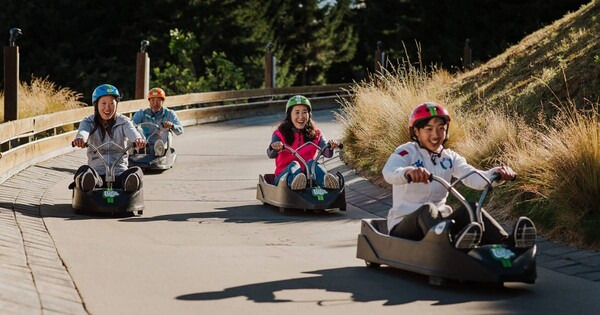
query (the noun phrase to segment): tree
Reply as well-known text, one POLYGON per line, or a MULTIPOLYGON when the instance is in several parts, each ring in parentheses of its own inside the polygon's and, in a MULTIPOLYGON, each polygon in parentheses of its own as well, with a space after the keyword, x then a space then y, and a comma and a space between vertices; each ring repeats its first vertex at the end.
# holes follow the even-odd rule
POLYGON ((247 88, 242 69, 238 68, 234 63, 227 60, 225 52, 212 52, 211 57, 205 57, 203 61, 204 63, 203 75, 200 76, 191 58, 200 46, 194 34, 190 32, 185 32, 175 29, 170 31, 171 36, 171 40, 169 44, 171 55, 175 56, 177 62, 173 63, 167 62, 163 70, 159 67, 155 67, 153 70, 155 76, 154 85, 163 87, 168 94, 180 94, 206 91, 225 90, 238 90, 243 88, 247 88))
MULTIPOLYGON (((590 0, 535 0, 529 1, 507 0, 503 1, 483 0, 299 0, 143 0, 119 1, 104 5, 88 1, 58 0, 32 0, 26 1, 0 0, 0 40, 8 43, 8 28, 20 27, 24 34, 19 40, 21 78, 43 77, 84 94, 84 100, 89 103, 91 92, 99 84, 112 83, 125 93, 125 100, 133 97, 135 73, 135 55, 142 39, 150 40, 149 54, 152 66, 166 72, 170 64, 194 73, 189 74, 197 80, 211 71, 217 78, 218 68, 226 69, 232 65, 241 70, 247 87, 262 87, 265 48, 268 42, 274 43, 273 52, 279 61, 277 65, 277 85, 282 86, 344 82, 363 79, 373 68, 376 43, 382 41, 384 50, 392 62, 405 56, 403 42, 407 44, 412 61, 417 60, 414 40, 422 43, 422 56, 425 64, 436 63, 448 68, 460 66, 465 37, 471 39, 474 59, 484 61, 517 42, 526 34, 560 17, 568 10, 573 10, 590 0), (171 53, 169 30, 180 29, 193 34, 198 45, 191 54, 187 65, 178 64, 180 56, 171 53)), ((171 76, 186 81, 186 74, 172 72, 171 76)))

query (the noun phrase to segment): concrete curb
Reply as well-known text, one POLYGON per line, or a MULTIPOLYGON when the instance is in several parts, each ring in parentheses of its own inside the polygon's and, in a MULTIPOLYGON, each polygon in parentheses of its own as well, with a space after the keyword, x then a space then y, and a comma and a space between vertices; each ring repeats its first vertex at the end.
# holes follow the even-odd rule
POLYGON ((0 314, 45 314, 50 313, 73 314, 88 314, 84 304, 74 283, 60 256, 40 214, 40 208, 45 201, 44 196, 48 187, 67 176, 73 175, 59 169, 65 165, 71 167, 80 165, 83 161, 66 155, 27 168, 3 182, 0 186, 0 255, 0 314))

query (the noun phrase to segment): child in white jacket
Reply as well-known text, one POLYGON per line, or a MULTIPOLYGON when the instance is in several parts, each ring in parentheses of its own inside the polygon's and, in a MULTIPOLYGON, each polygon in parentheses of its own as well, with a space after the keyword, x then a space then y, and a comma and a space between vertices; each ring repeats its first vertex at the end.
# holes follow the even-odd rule
MULTIPOLYGON (((428 181, 431 174, 441 177, 450 182, 452 177, 460 177, 476 169, 466 162, 465 158, 449 149, 443 147, 448 138, 448 129, 451 118, 447 110, 437 103, 425 103, 416 107, 411 114, 409 120, 409 130, 412 141, 399 146, 391 155, 383 169, 384 180, 393 185, 393 205, 388 214, 387 226, 390 235, 415 240, 421 240, 429 229, 444 220, 454 219, 455 223, 451 232, 457 248, 473 248, 481 242, 488 244, 494 243, 499 244, 503 243, 519 247, 532 247, 535 243, 536 232, 533 222, 524 216, 518 219, 512 238, 486 211, 482 209, 483 223, 485 227, 485 235, 482 228, 477 222, 470 222, 468 211, 462 206, 455 210, 446 204, 448 192, 440 183, 428 181)), ((514 179, 516 175, 510 167, 503 166, 480 172, 489 178, 495 173, 499 173, 501 181, 514 179)), ((463 179, 463 183, 469 187, 480 190, 485 187, 486 181, 476 174, 463 179)))

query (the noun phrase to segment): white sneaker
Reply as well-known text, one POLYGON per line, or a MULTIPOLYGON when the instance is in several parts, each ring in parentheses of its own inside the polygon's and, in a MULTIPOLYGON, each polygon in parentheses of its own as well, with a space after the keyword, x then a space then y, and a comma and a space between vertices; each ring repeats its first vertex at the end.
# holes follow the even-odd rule
POLYGON ((479 223, 471 222, 460 231, 455 242, 455 248, 460 249, 468 249, 476 247, 480 243, 482 236, 482 229, 479 223))
POLYGON ((160 139, 154 143, 154 152, 156 157, 158 157, 163 156, 166 152, 166 150, 164 142, 160 139))
POLYGON ((96 184, 96 181, 94 176, 92 172, 88 171, 84 172, 86 173, 81 174, 79 178, 80 182, 80 186, 79 184, 81 190, 86 192, 91 191, 95 188, 96 184))
POLYGON ((324 187, 328 189, 340 189, 339 182, 336 176, 330 173, 327 173, 324 178, 324 187))
POLYGON ((537 232, 534 224, 529 218, 522 216, 517 221, 513 230, 513 236, 515 247, 520 248, 529 248, 534 246, 537 235, 537 232))
POLYGON ((278 184, 284 182, 287 184, 287 178, 289 174, 288 173, 284 173, 286 174, 282 175, 277 183, 274 183, 275 187, 276 186, 280 185, 278 184))
POLYGON ((140 182, 139 177, 135 174, 129 174, 125 180, 124 189, 129 192, 133 192, 137 191, 140 187, 140 182))
POLYGON ((291 187, 292 190, 301 190, 306 188, 307 180, 306 175, 302 173, 298 175, 292 180, 291 187))

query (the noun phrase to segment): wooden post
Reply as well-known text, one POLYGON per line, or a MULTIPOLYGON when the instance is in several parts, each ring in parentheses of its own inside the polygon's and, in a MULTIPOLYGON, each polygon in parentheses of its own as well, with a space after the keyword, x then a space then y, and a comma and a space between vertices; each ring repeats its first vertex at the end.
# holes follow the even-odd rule
POLYGON ((470 70, 472 67, 472 51, 470 47, 470 40, 468 37, 465 41, 465 44, 463 52, 463 68, 466 70, 470 70))
POLYGON ((17 37, 22 34, 21 30, 17 28, 12 28, 9 33, 10 33, 9 46, 4 48, 4 122, 12 121, 18 119, 18 99, 19 77, 19 51, 16 42, 17 37))
POLYGON ((377 47, 375 53, 375 65, 374 69, 376 74, 381 73, 384 68, 385 60, 385 54, 381 49, 382 42, 378 40, 377 45, 377 47))
POLYGON ((271 87, 274 88, 276 87, 276 77, 277 69, 276 71, 277 65, 276 67, 277 61, 277 57, 273 55, 272 54, 271 61, 271 87))
POLYGON ((269 42, 266 47, 265 59, 264 76, 264 88, 274 88, 276 85, 276 57, 272 55, 271 50, 273 45, 269 42))
POLYGON ((141 43, 140 52, 137 53, 136 64, 136 75, 135 98, 138 99, 145 99, 146 95, 149 90, 149 75, 150 63, 148 55, 146 51, 150 41, 144 40, 141 43))

